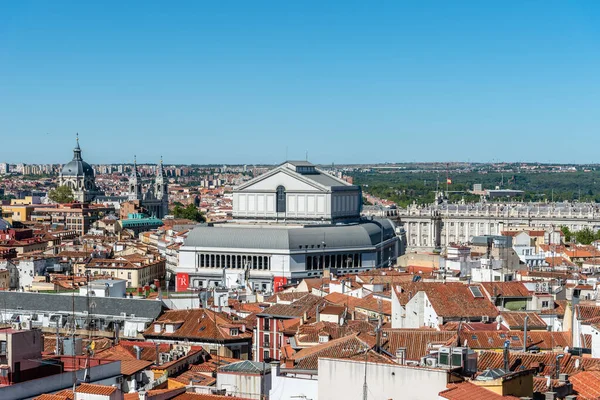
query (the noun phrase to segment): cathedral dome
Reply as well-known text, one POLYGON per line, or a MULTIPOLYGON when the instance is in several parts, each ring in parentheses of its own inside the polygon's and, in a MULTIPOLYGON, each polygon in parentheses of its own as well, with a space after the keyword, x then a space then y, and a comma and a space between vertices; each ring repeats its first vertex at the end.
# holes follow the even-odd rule
POLYGON ((68 163, 63 166, 61 173, 63 177, 94 177, 94 172, 92 167, 82 159, 81 155, 81 151, 78 140, 76 146, 73 151, 74 153, 73 159, 68 163))

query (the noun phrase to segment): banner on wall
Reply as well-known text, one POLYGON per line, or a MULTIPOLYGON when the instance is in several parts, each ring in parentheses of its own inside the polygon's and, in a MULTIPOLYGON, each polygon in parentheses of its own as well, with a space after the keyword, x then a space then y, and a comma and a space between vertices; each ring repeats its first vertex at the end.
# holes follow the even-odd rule
POLYGON ((183 291, 187 291, 189 287, 189 274, 185 273, 177 273, 176 278, 176 291, 178 292, 183 291))

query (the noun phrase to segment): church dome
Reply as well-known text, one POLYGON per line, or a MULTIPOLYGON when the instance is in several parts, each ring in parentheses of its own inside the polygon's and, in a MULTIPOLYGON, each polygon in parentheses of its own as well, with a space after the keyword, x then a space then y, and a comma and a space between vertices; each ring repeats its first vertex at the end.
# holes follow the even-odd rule
POLYGON ((82 159, 81 154, 81 150, 77 139, 77 144, 73 151, 74 153, 73 159, 68 163, 63 166, 61 173, 63 177, 84 177, 93 176, 94 172, 91 166, 82 159))

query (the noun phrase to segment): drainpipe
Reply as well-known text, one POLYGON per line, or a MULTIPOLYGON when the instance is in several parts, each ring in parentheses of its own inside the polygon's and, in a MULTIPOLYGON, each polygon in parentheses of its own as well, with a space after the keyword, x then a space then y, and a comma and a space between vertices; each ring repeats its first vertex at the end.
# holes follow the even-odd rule
POLYGON ((527 314, 524 319, 524 328, 523 347, 523 352, 527 352, 527 341, 528 337, 527 335, 528 321, 529 317, 527 314))

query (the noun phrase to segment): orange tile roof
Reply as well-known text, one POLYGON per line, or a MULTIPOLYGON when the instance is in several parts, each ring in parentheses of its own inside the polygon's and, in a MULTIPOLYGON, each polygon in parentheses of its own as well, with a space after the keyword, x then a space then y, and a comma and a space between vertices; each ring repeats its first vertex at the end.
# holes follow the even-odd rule
POLYGON ((504 324, 508 325, 511 329, 518 330, 524 328, 525 317, 529 317, 527 323, 529 329, 546 329, 547 325, 536 312, 503 312, 499 315, 501 315, 504 324))
POLYGON ((66 400, 69 399, 65 396, 58 395, 54 394, 43 394, 41 395, 36 397, 32 400, 66 400))
POLYGON ((583 371, 569 377, 569 380, 572 384, 574 389, 578 395, 576 399, 587 400, 595 400, 600 398, 600 371, 583 371))
POLYGON ((525 283, 513 281, 514 282, 486 282, 480 283, 490 297, 498 296, 509 297, 529 297, 531 296, 530 292, 524 284, 525 283))
POLYGON ((208 394, 204 394, 187 392, 179 395, 173 398, 173 400, 250 400, 246 398, 228 396, 224 396, 208 394))
POLYGON ((114 393, 117 389, 116 387, 104 385, 90 384, 83 383, 79 387, 75 388, 77 393, 82 393, 108 396, 114 393))
POLYGON ((438 331, 431 329, 384 329, 382 333, 382 345, 390 354, 395 354, 397 349, 401 347, 406 347, 406 360, 420 360, 422 356, 429 355, 430 345, 437 344, 443 344, 456 337, 456 331, 438 331))
POLYGON ((469 382, 464 382, 459 384, 449 384, 449 388, 439 393, 440 398, 451 400, 519 400, 519 398, 512 396, 503 396, 469 382))
POLYGON ((301 350, 292 357, 294 364, 294 368, 313 370, 318 369, 318 359, 323 357, 347 359, 353 359, 360 356, 364 360, 365 356, 365 352, 369 352, 369 358, 374 362, 382 362, 391 361, 371 350, 375 343, 372 338, 368 338, 368 335, 360 335, 356 333, 312 347, 301 350))
POLYGON ((151 337, 176 338, 194 340, 236 340, 249 339, 253 336, 251 330, 247 329, 242 333, 243 321, 234 321, 227 313, 220 313, 206 309, 192 309, 190 310, 172 310, 166 312, 152 324, 144 333, 144 337, 151 337), (154 327, 157 325, 172 323, 175 321, 184 321, 173 333, 166 333, 162 328, 160 333, 154 332, 154 327), (229 329, 233 327, 238 327, 238 336, 232 336, 229 329))
MULTIPOLYGON (((564 355, 560 360, 560 372, 572 375, 580 371, 587 370, 596 370, 600 369, 600 359, 585 357, 574 356, 569 353, 558 352, 530 353, 515 352, 511 351, 509 354, 509 368, 511 371, 522 368, 529 369, 533 368, 537 370, 540 375, 555 375, 556 371, 556 357, 559 353, 564 355)), ((478 355, 478 369, 483 370, 488 369, 503 368, 504 362, 502 353, 493 351, 480 351, 478 355)))
POLYGON ((150 366, 154 364, 152 361, 147 361, 142 359, 140 360, 135 359, 133 360, 121 360, 121 374, 127 376, 133 375, 137 372, 147 369, 150 366))
POLYGON ((374 297, 375 295, 371 294, 361 299, 356 303, 355 303, 354 307, 357 308, 373 312, 382 313, 380 314, 391 316, 392 308, 391 301, 388 301, 374 297))
MULTIPOLYGON (((511 349, 522 349, 524 332, 520 331, 479 331, 477 332, 461 332, 459 335, 459 343, 463 345, 466 341, 468 347, 479 350, 486 349, 499 349, 503 348, 505 340, 509 340, 511 349)), ((570 332, 529 331, 527 335, 527 348, 537 347, 542 350, 563 349, 568 346, 571 347, 572 343, 570 332)))
MULTIPOLYGON (((155 398, 166 399, 171 399, 178 395, 186 392, 185 386, 180 388, 166 389, 160 389, 150 390, 146 392, 148 400, 151 400, 155 398)), ((124 394, 123 400, 139 400, 139 392, 135 392, 131 393, 124 394)))

